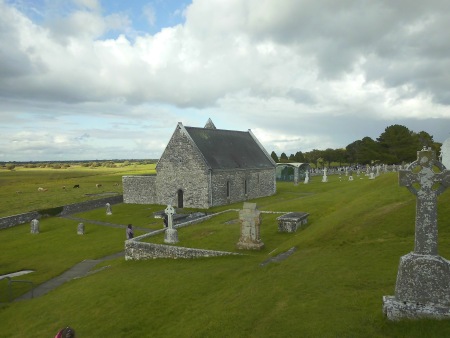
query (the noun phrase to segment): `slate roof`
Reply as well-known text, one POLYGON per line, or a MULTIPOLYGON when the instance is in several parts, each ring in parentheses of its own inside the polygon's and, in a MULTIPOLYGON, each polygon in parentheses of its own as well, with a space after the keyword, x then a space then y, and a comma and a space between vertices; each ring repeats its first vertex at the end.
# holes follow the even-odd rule
POLYGON ((275 166, 269 158, 267 154, 253 137, 249 131, 247 132, 215 129, 210 129, 190 127, 184 127, 204 157, 208 165, 213 169, 253 169, 274 168, 275 166))

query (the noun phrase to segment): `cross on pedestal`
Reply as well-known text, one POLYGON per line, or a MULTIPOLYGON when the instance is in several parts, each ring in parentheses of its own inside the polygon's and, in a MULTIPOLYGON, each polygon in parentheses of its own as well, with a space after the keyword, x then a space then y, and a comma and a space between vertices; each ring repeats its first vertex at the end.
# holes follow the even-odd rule
POLYGON ((171 229, 173 228, 173 215, 175 212, 174 208, 170 205, 169 204, 165 210, 165 212, 168 216, 168 228, 171 229))
POLYGON ((446 170, 442 163, 436 160, 436 154, 430 149, 425 148, 417 153, 418 159, 410 165, 407 169, 399 170, 399 184, 408 188, 413 194, 417 196, 415 232, 415 245, 414 252, 418 254, 427 255, 438 255, 437 242, 437 236, 438 232, 437 223, 437 196, 450 186, 450 171, 446 170), (434 165, 442 171, 436 174, 433 170, 434 165), (416 189, 412 184, 419 184, 421 189, 416 189), (412 171, 417 168, 421 168, 416 174, 412 171), (437 182, 440 186, 436 189, 433 187, 437 182))

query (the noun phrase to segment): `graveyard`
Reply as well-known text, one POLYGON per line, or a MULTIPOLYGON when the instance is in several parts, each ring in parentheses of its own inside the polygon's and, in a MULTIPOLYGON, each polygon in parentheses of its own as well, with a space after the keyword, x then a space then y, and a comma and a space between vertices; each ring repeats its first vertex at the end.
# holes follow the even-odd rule
MULTIPOLYGON (((122 256, 104 260, 100 258, 124 251, 125 229, 119 226, 132 223, 135 228, 135 237, 163 228, 162 220, 153 217, 154 213, 166 209, 163 205, 118 204, 111 206, 111 214, 107 215, 105 208, 74 214, 73 218, 51 217, 40 219, 40 234, 30 234, 30 223, 0 230, 2 253, 0 260, 0 274, 25 270, 34 271, 16 278, 38 285, 61 274, 83 260, 99 260, 90 273, 67 282, 42 296, 8 302, 7 280, 0 280, 0 337, 50 336, 66 325, 72 326, 80 337, 316 337, 441 337, 450 335, 449 321, 428 319, 391 321, 383 315, 383 296, 394 294, 400 258, 415 250, 416 196, 400 183, 398 172, 386 172, 372 179, 362 174, 350 181, 344 176, 335 175, 310 177, 308 184, 277 181, 277 191, 275 195, 247 201, 256 204, 261 220, 259 236, 264 245, 255 250, 243 250, 236 246, 240 239, 239 211, 243 209, 243 202, 203 210, 193 209, 184 212, 204 211, 210 214, 224 212, 206 221, 178 229, 178 242, 169 245, 234 252, 241 255, 188 259, 125 260, 122 256), (284 213, 308 213, 308 223, 293 232, 279 232, 277 218, 284 213), (81 218, 86 232, 81 236, 76 233, 81 218), (104 226, 98 222, 103 222, 118 226, 104 226)), ((438 253, 445 258, 450 258, 450 193, 448 188, 437 197, 438 253)), ((15 299, 29 291, 29 284, 13 285, 11 298, 15 299)), ((164 233, 145 240, 164 245, 164 233)), ((90 182, 113 182, 112 178, 99 175, 90 182)))

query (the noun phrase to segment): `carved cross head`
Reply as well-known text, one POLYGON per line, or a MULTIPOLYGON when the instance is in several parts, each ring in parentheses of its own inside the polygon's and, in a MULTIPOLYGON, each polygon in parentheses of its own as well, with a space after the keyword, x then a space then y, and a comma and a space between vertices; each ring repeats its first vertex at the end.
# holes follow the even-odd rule
POLYGON ((444 191, 450 184, 450 172, 446 170, 442 163, 436 160, 436 153, 429 148, 428 149, 424 147, 422 150, 417 152, 417 160, 409 165, 407 169, 399 170, 399 184, 408 188, 412 193, 416 195, 419 193, 434 193, 438 195, 444 191), (441 172, 438 173, 434 171, 434 168, 438 168, 441 172), (419 188, 414 187, 414 184, 418 185, 421 187, 419 188), (436 187, 436 183, 439 185, 436 187))
POLYGON ((174 208, 170 205, 169 204, 165 210, 165 213, 168 215, 173 215, 175 212, 174 208))

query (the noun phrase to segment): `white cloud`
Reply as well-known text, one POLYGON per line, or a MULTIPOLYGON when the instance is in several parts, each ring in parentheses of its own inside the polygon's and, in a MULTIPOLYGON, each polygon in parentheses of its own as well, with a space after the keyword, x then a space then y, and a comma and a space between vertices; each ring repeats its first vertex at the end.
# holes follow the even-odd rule
MULTIPOLYGON (((444 70, 450 68, 450 44, 447 37, 450 3, 436 0, 384 2, 261 0, 240 1, 196 0, 184 10, 185 23, 161 29, 157 34, 129 35, 134 19, 123 12, 105 14, 98 1, 75 0, 76 8, 59 16, 52 15, 41 22, 31 20, 24 12, 0 0, 0 108, 3 114, 14 111, 37 114, 43 111, 52 116, 123 116, 122 124, 131 127, 136 120, 152 119, 151 128, 164 125, 164 132, 157 135, 166 142, 176 121, 198 121, 190 117, 193 111, 202 116, 217 118, 229 129, 256 129, 270 147, 308 147, 315 148, 344 146, 359 137, 368 136, 365 125, 385 127, 395 121, 422 119, 450 119, 450 75, 444 70), (353 134, 356 120, 361 134, 353 134), (157 110, 162 114, 153 114, 150 110, 157 110), (342 130, 333 130, 337 124, 342 130)), ((156 7, 145 5, 143 14, 152 26, 158 24, 156 7)), ((72 142, 85 132, 73 129, 72 142)), ((150 148, 161 149, 161 142, 149 142, 150 148)), ((89 130, 89 143, 98 139, 95 133, 89 130)), ((47 140, 45 136, 36 133, 36 138, 47 140)), ((374 130, 376 137, 383 130, 374 130)), ((133 143, 131 135, 126 144, 133 143)), ((75 127, 80 121, 72 121, 75 127)))

